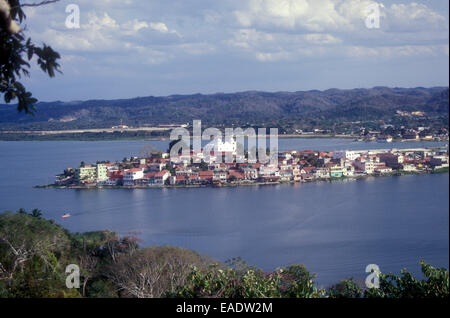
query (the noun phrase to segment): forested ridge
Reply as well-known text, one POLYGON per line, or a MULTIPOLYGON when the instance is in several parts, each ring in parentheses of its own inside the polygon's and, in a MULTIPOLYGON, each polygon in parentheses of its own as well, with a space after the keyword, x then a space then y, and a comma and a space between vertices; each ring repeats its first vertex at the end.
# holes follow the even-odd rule
POLYGON ((3 130, 12 129, 36 129, 49 130, 53 129, 98 128, 108 128, 121 123, 134 127, 148 125, 192 123, 193 119, 201 119, 204 124, 229 127, 233 125, 244 126, 251 125, 255 126, 278 127, 295 124, 295 127, 305 129, 350 121, 391 120, 395 115, 397 110, 406 111, 422 111, 432 117, 440 116, 448 119, 449 105, 449 87, 419 88, 400 88, 376 87, 369 89, 355 89, 345 90, 337 89, 290 92, 266 92, 252 91, 236 93, 221 93, 206 95, 201 94, 187 95, 175 95, 163 97, 140 97, 128 99, 75 101, 71 102, 40 102, 35 105, 36 111, 33 117, 19 112, 11 105, 0 105, 0 123, 3 130))

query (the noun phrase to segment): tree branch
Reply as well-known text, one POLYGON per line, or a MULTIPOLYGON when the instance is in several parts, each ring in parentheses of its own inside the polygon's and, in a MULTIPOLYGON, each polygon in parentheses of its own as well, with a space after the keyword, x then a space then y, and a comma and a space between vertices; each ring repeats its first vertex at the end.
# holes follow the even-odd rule
POLYGON ((61 0, 46 0, 38 3, 25 3, 15 7, 13 8, 24 7, 35 7, 50 4, 60 1, 61 0))

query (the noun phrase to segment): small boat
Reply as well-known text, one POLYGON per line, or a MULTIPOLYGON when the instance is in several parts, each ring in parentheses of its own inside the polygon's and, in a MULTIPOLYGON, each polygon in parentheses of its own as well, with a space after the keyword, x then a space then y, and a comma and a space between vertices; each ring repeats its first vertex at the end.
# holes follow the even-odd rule
POLYGON ((386 143, 391 143, 393 140, 393 138, 389 136, 385 137, 381 137, 377 139, 377 142, 386 143))
POLYGON ((68 218, 71 217, 70 213, 66 213, 60 217, 64 218, 68 218))

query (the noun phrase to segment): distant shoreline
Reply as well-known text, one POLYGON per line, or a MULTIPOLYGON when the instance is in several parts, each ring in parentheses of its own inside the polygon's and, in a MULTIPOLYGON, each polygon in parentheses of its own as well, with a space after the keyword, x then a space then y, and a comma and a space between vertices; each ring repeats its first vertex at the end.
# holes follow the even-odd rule
MULTIPOLYGON (((94 134, 86 132, 87 133, 48 134, 36 134, 29 132, 24 133, 20 132, 4 132, 0 131, 0 142, 3 141, 128 141, 132 140, 139 141, 170 141, 170 136, 149 136, 113 135, 113 133, 96 133, 94 134)), ((277 138, 282 139, 353 139, 355 140, 362 137, 354 135, 326 134, 321 135, 303 134, 279 134, 277 138)), ((412 139, 397 139, 392 142, 448 142, 448 140, 412 139)), ((270 138, 270 134, 265 137, 270 138)), ((364 141, 368 143, 372 141, 364 141)))

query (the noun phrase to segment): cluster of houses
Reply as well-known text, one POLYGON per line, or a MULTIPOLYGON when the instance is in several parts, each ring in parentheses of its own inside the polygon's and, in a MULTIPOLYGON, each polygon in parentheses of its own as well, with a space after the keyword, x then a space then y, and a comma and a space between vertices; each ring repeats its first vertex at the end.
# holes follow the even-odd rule
POLYGON ((354 177, 370 175, 383 175, 402 172, 429 172, 437 169, 448 168, 449 162, 448 147, 436 149, 402 149, 351 151, 323 152, 313 150, 297 151, 286 151, 278 153, 278 163, 239 163, 235 161, 231 163, 218 162, 219 155, 210 156, 207 162, 193 163, 192 159, 197 155, 191 152, 190 156, 181 156, 174 160, 170 158, 168 153, 154 154, 147 158, 134 157, 126 158, 121 162, 103 162, 90 165, 83 164, 77 169, 67 168, 56 180, 56 185, 116 186, 135 187, 205 185, 215 185, 249 183, 302 182, 347 177, 354 177))

